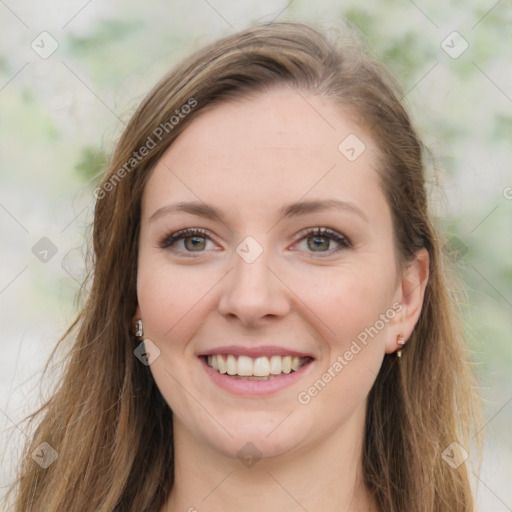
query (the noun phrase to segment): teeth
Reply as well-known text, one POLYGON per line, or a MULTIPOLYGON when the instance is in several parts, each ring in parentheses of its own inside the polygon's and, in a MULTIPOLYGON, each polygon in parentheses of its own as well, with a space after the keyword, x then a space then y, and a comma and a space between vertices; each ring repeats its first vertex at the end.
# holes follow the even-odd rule
POLYGON ((238 361, 238 369, 237 374, 241 376, 252 376, 253 374, 253 363, 251 358, 246 356, 239 356, 238 361))
POLYGON ((228 355, 227 358, 227 373, 230 375, 236 375, 238 370, 238 366, 237 361, 234 355, 228 355))
POLYGON ((270 365, 269 361, 267 357, 259 357, 253 360, 253 371, 252 375, 257 376, 268 376, 270 373, 270 365))
POLYGON ((282 370, 285 374, 289 374, 291 371, 292 356, 285 356, 282 360, 282 370))
POLYGON ((219 356, 213 356, 213 360, 214 359, 217 361, 218 371, 223 374, 227 373, 227 366, 226 362, 223 357, 219 356))
POLYGON ((281 363, 282 358, 279 356, 272 356, 270 360, 270 373, 273 375, 277 375, 281 373, 282 367, 282 361, 281 363))
POLYGON ((266 377, 287 374, 300 369, 309 359, 296 356, 277 356, 252 358, 247 356, 240 356, 215 354, 207 356, 207 364, 220 373, 233 376, 248 377, 266 377))

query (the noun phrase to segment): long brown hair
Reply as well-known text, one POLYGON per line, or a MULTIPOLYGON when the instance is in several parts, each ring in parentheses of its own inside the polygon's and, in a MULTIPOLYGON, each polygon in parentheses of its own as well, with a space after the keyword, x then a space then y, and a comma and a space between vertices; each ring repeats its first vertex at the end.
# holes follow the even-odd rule
POLYGON ((73 343, 64 360, 62 377, 50 398, 29 419, 41 418, 24 450, 15 489, 15 512, 106 511, 116 510, 138 512, 159 510, 166 501, 174 480, 172 425, 172 412, 157 388, 149 370, 133 355, 137 343, 132 333, 132 318, 135 310, 138 242, 142 190, 157 160, 182 131, 203 111, 221 102, 285 83, 299 91, 324 95, 354 114, 380 148, 379 178, 391 209, 399 267, 403 269, 419 249, 426 248, 430 255, 430 271, 421 315, 401 359, 387 354, 369 397, 362 463, 365 481, 381 512, 473 512, 473 501, 466 463, 453 468, 442 454, 455 441, 469 451, 472 416, 478 412, 478 403, 473 395, 474 383, 467 359, 456 298, 448 285, 442 238, 430 219, 426 193, 425 150, 402 103, 400 89, 384 66, 369 56, 354 39, 332 38, 313 28, 296 22, 260 25, 222 39, 198 51, 177 66, 154 87, 132 117, 116 147, 97 191, 93 231, 93 272, 89 275, 87 298, 78 317, 54 349, 49 360, 68 338, 73 343), (36 463, 30 454, 45 441, 59 456, 47 469, 36 463))

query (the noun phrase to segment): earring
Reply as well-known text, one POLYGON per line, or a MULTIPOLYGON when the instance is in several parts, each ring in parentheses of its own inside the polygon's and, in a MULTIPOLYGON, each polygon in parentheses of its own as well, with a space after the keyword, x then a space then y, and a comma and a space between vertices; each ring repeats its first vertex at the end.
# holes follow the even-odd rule
POLYGON ((144 334, 142 319, 138 319, 135 323, 135 331, 134 333, 136 337, 142 337, 144 334))
MULTIPOLYGON (((401 346, 403 347, 404 346, 406 342, 404 337, 400 334, 397 339, 396 343, 401 346)), ((396 353, 397 357, 401 357, 402 355, 402 348, 400 348, 396 353)))

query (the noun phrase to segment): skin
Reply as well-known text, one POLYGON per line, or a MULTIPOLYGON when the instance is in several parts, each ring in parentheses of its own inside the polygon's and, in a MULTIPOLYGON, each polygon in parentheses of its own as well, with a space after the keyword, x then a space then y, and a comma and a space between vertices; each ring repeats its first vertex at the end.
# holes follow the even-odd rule
POLYGON ((330 99, 282 88, 216 106, 198 116, 165 153, 153 171, 143 194, 137 288, 138 304, 134 319, 143 318, 145 338, 151 340, 161 352, 149 367, 162 394, 173 411, 177 479, 163 511, 273 510, 320 510, 367 511, 376 509, 361 480, 361 453, 367 397, 386 353, 397 351, 397 336, 409 337, 420 314, 428 272, 428 253, 423 249, 403 274, 397 276, 390 210, 376 178, 377 147, 364 131, 330 99), (236 396, 218 387, 207 374, 196 354, 211 348, 230 344, 247 346, 276 345, 312 354, 316 358, 301 378, 291 386, 265 397, 236 396), (349 348, 357 335, 372 325, 397 302, 404 306, 307 405, 299 402, 296 395, 306 390, 349 348), (281 218, 279 212, 286 203, 315 199, 336 199, 352 203, 363 215, 346 210, 331 209, 290 218, 281 218), (222 210, 223 222, 184 212, 166 212, 149 221, 156 210, 179 201, 200 201, 222 210), (169 233, 188 228, 204 228, 212 240, 199 239, 200 252, 183 239, 174 243, 174 251, 158 245, 169 233), (341 244, 321 237, 317 248, 308 246, 316 236, 300 234, 301 230, 326 226, 350 239, 351 246, 333 253, 341 244), (352 163, 337 148, 348 134, 357 134, 367 149, 352 163), (264 251, 250 264, 237 254, 236 247, 248 236, 252 236, 264 251), (236 455, 248 441, 254 444, 262 458, 247 468, 236 455))

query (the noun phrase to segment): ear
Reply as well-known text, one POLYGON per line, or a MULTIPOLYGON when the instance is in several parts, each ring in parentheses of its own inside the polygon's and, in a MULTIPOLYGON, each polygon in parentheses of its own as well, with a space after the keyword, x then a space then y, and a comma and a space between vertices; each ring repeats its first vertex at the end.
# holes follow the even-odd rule
POLYGON ((424 248, 417 252, 413 261, 409 263, 398 283, 394 298, 394 302, 400 303, 402 308, 390 323, 385 349, 385 353, 392 353, 403 347, 396 343, 398 337, 402 336, 404 340, 408 340, 419 318, 422 309, 425 291, 429 276, 429 252, 424 248))

